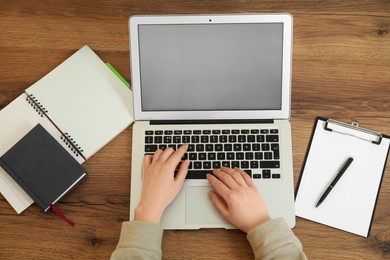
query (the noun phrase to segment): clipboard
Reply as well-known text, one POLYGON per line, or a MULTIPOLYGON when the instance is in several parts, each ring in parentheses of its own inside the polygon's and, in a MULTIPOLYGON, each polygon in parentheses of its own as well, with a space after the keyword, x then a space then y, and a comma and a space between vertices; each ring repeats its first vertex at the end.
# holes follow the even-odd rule
POLYGON ((374 131, 360 127, 357 121, 348 124, 330 119, 318 117, 315 122, 311 140, 306 155, 298 185, 295 200, 295 208, 296 216, 365 237, 369 236, 370 231, 389 152, 390 144, 390 137, 374 131), (339 168, 348 157, 354 158, 354 160, 332 191, 320 206, 316 207, 317 202, 336 175, 339 168))

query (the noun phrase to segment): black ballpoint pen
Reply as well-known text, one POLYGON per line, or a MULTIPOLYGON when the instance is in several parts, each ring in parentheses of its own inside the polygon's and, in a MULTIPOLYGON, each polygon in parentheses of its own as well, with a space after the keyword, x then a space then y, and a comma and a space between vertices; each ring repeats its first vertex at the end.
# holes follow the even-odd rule
POLYGON ((319 200, 316 206, 317 207, 322 203, 331 191, 336 184, 347 169, 350 165, 352 163, 353 159, 352 157, 349 157, 344 163, 341 167, 336 176, 333 180, 329 186, 323 194, 319 200))

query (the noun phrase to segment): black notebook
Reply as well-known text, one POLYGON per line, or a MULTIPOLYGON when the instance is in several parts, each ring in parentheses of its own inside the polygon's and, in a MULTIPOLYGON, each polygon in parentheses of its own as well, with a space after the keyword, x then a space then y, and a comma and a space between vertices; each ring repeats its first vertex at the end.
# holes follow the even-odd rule
POLYGON ((71 190, 78 183, 87 176, 87 172, 39 123, 0 158, 0 165, 25 191, 45 212, 71 190))

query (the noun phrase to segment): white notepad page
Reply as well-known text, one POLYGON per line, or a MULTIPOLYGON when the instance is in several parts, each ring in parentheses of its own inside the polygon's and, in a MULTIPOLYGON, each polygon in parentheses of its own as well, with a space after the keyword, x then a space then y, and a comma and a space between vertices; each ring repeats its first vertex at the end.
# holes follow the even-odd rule
POLYGON ((375 139, 372 135, 368 135, 350 128, 338 126, 333 126, 333 132, 324 129, 325 121, 319 119, 317 123, 298 189, 295 204, 296 216, 307 219, 362 236, 368 236, 383 174, 390 142, 389 138, 382 138, 380 145, 371 143, 368 138, 375 139), (327 197, 317 209, 315 206, 319 199, 335 177, 340 167, 348 157, 352 157, 354 160, 327 197), (342 132, 342 134, 334 131, 342 132))
MULTIPOLYGON (((30 131, 34 127, 39 123, 81 164, 85 160, 80 156, 76 156, 66 144, 61 139, 62 134, 44 115, 43 117, 26 101, 27 95, 25 92, 0 111, 0 122, 2 122, 0 129, 0 156, 7 152, 10 148, 30 131)), ((15 210, 19 214, 33 203, 33 201, 15 181, 0 167, 0 191, 5 198, 15 210)))
POLYGON ((48 111, 47 115, 62 132, 69 134, 76 144, 81 147, 83 156, 87 159, 104 146, 133 122, 132 101, 132 93, 88 46, 85 46, 37 82, 30 87, 26 89, 26 93, 35 97, 43 106, 48 111))

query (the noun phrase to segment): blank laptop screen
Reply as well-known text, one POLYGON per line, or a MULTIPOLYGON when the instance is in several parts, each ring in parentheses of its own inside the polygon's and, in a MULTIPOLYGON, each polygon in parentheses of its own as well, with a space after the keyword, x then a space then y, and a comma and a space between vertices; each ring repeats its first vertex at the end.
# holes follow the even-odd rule
POLYGON ((142 107, 142 111, 203 111, 226 110, 280 110, 282 97, 283 23, 256 23, 254 24, 227 24, 139 25, 139 45, 142 107))

